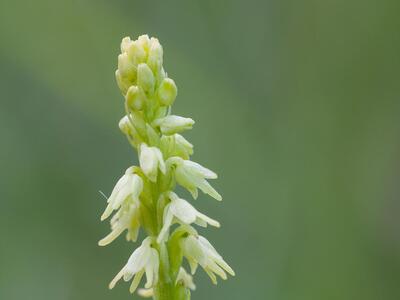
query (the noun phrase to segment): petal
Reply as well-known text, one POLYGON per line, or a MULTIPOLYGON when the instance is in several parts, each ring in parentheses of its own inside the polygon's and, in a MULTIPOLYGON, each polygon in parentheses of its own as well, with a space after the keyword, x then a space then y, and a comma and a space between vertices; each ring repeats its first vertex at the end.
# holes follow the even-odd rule
POLYGON ((205 270, 205 271, 210 278, 213 284, 217 285, 217 280, 215 274, 213 273, 209 270, 205 270))
MULTIPOLYGON (((144 267, 148 262, 151 253, 150 250, 151 249, 146 243, 145 245, 146 240, 144 240, 141 246, 134 251, 130 257, 126 266, 126 270, 130 273, 134 274, 143 269, 144 267)), ((125 277, 124 278, 126 281, 125 277)))
POLYGON ((98 245, 101 246, 105 246, 109 244, 117 238, 126 228, 127 227, 122 226, 118 226, 113 230, 105 237, 98 242, 98 245))
POLYGON ((195 162, 189 160, 185 160, 184 163, 185 168, 187 168, 191 171, 190 172, 201 175, 205 178, 210 179, 215 179, 217 178, 217 174, 214 172, 206 168, 195 162))
POLYGON ((145 174, 150 180, 154 182, 156 181, 158 164, 158 159, 156 154, 154 150, 152 147, 148 147, 144 142, 141 146, 139 159, 141 168, 145 174))
POLYGON ((109 285, 109 289, 113 289, 117 282, 122 278, 125 271, 125 268, 122 268, 120 271, 113 279, 110 283, 109 285))
MULTIPOLYGON (((223 269, 217 265, 214 261, 210 260, 206 266, 205 267, 206 268, 210 270, 214 273, 221 277, 224 280, 228 279, 227 278, 227 276, 223 269)), ((204 268, 204 266, 202 267, 204 268)))
POLYGON ((199 212, 197 212, 197 217, 202 220, 211 225, 212 226, 216 227, 220 227, 220 223, 217 221, 199 212))
POLYGON ((170 209, 173 215, 183 222, 187 224, 190 224, 196 221, 197 210, 185 200, 183 199, 178 199, 180 198, 177 199, 172 201, 171 204, 170 209))
POLYGON ((165 237, 168 233, 169 227, 171 226, 173 219, 173 215, 170 211, 170 204, 168 204, 164 209, 164 223, 162 228, 157 239, 157 242, 160 243, 163 241, 164 241, 165 237))
POLYGON ((149 260, 145 267, 145 269, 147 281, 145 285, 145 288, 151 288, 158 281, 158 277, 159 261, 158 252, 154 249, 152 247, 149 260))
POLYGON ((156 156, 158 160, 158 164, 159 168, 164 175, 166 172, 166 166, 164 161, 163 156, 161 152, 158 148, 154 147, 154 149, 156 156))
POLYGON ((204 180, 199 181, 197 187, 204 192, 204 193, 209 195, 218 201, 222 201, 222 197, 206 180, 202 179, 204 180))
POLYGON ((121 188, 125 185, 128 180, 128 177, 125 173, 118 181, 115 186, 108 200, 107 201, 108 203, 112 202, 115 196, 121 188))
POLYGON ((141 280, 143 276, 145 271, 143 270, 142 270, 135 274, 135 275, 131 284, 129 291, 133 294, 137 288, 140 283, 141 280))

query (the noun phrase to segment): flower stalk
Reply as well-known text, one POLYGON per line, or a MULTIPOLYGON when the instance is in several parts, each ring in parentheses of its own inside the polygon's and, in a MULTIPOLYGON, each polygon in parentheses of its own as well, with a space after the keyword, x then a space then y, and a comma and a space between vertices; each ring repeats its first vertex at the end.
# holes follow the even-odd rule
POLYGON ((119 127, 138 154, 139 166, 130 166, 118 181, 108 199, 106 208, 101 217, 102 221, 110 217, 111 232, 98 242, 100 246, 108 245, 126 231, 126 240, 135 242, 138 238, 140 229, 144 230, 146 236, 139 247, 134 250, 127 262, 111 282, 109 287, 113 288, 120 279, 131 281, 130 292, 134 293, 145 275, 146 281, 144 288, 138 289, 138 294, 144 297, 152 297, 157 300, 188 300, 195 287, 192 276, 200 265, 216 285, 218 276, 223 279, 227 278, 226 273, 234 275, 233 271, 207 240, 198 234, 193 225, 204 227, 208 225, 219 227, 219 222, 200 212, 187 201, 174 192, 176 185, 183 186, 196 200, 199 190, 219 201, 223 199, 207 180, 218 178, 214 172, 190 160, 194 146, 180 134, 192 128, 195 122, 191 119, 171 114, 171 107, 177 97, 178 91, 173 79, 169 78, 163 67, 163 48, 157 39, 143 35, 133 42, 128 36, 122 40, 116 75, 117 83, 125 100, 124 106, 126 114, 119 122, 119 127), (182 266, 184 259, 189 263, 191 275, 182 266))

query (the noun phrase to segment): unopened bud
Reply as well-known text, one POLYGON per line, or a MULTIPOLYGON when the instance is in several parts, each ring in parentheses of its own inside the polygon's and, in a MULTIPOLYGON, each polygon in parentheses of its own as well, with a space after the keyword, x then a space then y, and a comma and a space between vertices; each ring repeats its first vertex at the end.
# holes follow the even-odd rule
POLYGON ((126 51, 129 57, 134 61, 135 65, 145 62, 147 55, 141 44, 137 41, 133 41, 129 46, 126 51))
POLYGON ((128 89, 131 84, 130 81, 125 78, 122 77, 119 70, 118 69, 115 73, 117 83, 123 95, 126 95, 128 89))
POLYGON ((121 42, 121 53, 122 53, 126 52, 129 46, 132 42, 130 38, 131 37, 124 37, 121 42))
POLYGON ((119 122, 119 127, 122 132, 126 134, 130 134, 131 132, 131 125, 129 120, 127 116, 124 116, 119 122))
POLYGON ((137 74, 137 82, 140 87, 146 92, 150 94, 152 94, 154 91, 155 79, 153 74, 151 70, 147 64, 143 63, 138 65, 137 74))
POLYGON ((144 35, 142 35, 138 37, 138 41, 139 43, 147 54, 149 52, 150 44, 150 40, 148 35, 146 34, 144 35))
POLYGON ((158 73, 162 66, 163 60, 163 51, 162 47, 159 42, 157 38, 151 38, 151 45, 149 50, 149 54, 148 58, 147 63, 156 75, 158 73))
POLYGON ((160 85, 159 89, 158 90, 158 96, 159 100, 162 105, 169 106, 173 104, 177 95, 177 88, 174 81, 173 80, 169 78, 165 78, 160 85))
POLYGON ((126 95, 126 99, 128 107, 134 111, 141 110, 142 110, 144 106, 145 100, 146 99, 144 94, 143 91, 136 86, 130 86, 128 90, 126 95))
POLYGON ((118 69, 122 77, 124 77, 130 79, 134 79, 135 77, 136 72, 135 71, 135 67, 132 60, 131 60, 127 54, 127 53, 124 52, 118 56, 118 69))
POLYGON ((154 125, 159 126, 162 133, 167 135, 171 135, 185 130, 191 129, 195 121, 190 118, 186 118, 179 116, 174 115, 170 115, 163 118, 155 120, 154 125))

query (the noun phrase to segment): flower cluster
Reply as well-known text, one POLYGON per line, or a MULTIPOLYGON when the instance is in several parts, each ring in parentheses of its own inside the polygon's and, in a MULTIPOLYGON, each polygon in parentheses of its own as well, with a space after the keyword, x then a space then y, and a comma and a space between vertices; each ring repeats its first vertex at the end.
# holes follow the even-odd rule
POLYGON ((143 35, 133 42, 128 36, 122 40, 116 75, 118 85, 125 99, 126 114, 118 124, 130 143, 138 152, 139 166, 130 166, 116 184, 107 202, 107 206, 100 220, 106 220, 115 212, 111 219, 111 232, 98 243, 102 246, 108 245, 126 230, 126 240, 136 241, 141 227, 147 235, 140 246, 132 254, 126 264, 110 283, 110 289, 122 278, 126 281, 132 280, 130 289, 132 293, 137 289, 143 276, 146 275, 145 289, 139 289, 139 295, 152 296, 156 299, 190 299, 190 290, 196 289, 191 277, 182 266, 183 258, 187 260, 193 276, 199 264, 211 279, 213 283, 217 283, 216 275, 226 280, 226 273, 235 274, 206 238, 200 236, 194 228, 193 224, 204 227, 208 225, 219 227, 219 222, 196 210, 190 203, 173 192, 177 184, 188 190, 195 200, 198 196, 198 189, 219 201, 223 199, 207 180, 218 178, 214 172, 190 160, 194 146, 179 133, 192 128, 194 123, 192 119, 171 114, 171 107, 177 95, 177 88, 174 81, 168 76, 163 67, 163 49, 157 39, 143 35))

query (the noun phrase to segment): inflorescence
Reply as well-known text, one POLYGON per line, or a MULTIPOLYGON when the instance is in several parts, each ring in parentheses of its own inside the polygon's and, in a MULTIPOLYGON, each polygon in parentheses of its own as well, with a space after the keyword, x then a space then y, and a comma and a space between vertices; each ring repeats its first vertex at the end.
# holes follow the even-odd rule
POLYGON ((216 179, 217 175, 212 171, 190 160, 194 146, 179 133, 192 128, 194 123, 192 119, 171 114, 171 107, 177 95, 177 88, 174 81, 168 76, 163 67, 163 49, 157 39, 143 35, 133 42, 128 36, 122 40, 116 75, 118 85, 125 99, 126 114, 118 124, 130 143, 138 152, 139 166, 130 166, 117 182, 107 202, 107 206, 100 220, 106 220, 115 212, 111 219, 111 233, 99 241, 99 245, 104 246, 109 244, 125 231, 127 241, 137 241, 139 229, 143 228, 147 236, 132 254, 126 264, 110 283, 110 289, 122 278, 126 281, 132 280, 129 292, 134 293, 140 283, 142 276, 146 275, 145 289, 139 289, 139 295, 168 300, 183 300, 190 299, 190 291, 195 289, 192 277, 182 266, 183 258, 187 260, 193 276, 199 264, 216 285, 217 275, 223 279, 227 278, 226 272, 234 276, 234 272, 205 237, 200 236, 192 225, 220 227, 220 223, 198 211, 186 200, 179 197, 174 191, 176 183, 188 190, 195 200, 198 196, 198 189, 218 200, 222 200, 221 195, 209 184, 208 179, 216 179))

